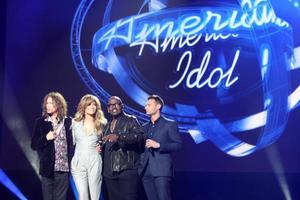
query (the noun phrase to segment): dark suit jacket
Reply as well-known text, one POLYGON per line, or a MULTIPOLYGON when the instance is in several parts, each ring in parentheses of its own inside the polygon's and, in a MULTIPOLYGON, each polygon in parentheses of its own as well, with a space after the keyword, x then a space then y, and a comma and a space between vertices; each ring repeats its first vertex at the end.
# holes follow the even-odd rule
MULTIPOLYGON (((157 121, 155 125, 156 127, 154 132, 151 137, 148 135, 148 137, 161 144, 159 149, 145 149, 144 153, 141 156, 141 163, 139 167, 139 172, 141 175, 147 164, 149 165, 149 169, 152 176, 173 176, 173 165, 171 156, 171 152, 179 151, 182 147, 182 143, 180 135, 179 135, 177 123, 174 121, 161 116, 157 121)), ((143 127, 145 134, 148 134, 149 128, 152 124, 152 122, 149 122, 145 124, 144 123, 143 127)))
MULTIPOLYGON (((54 140, 47 141, 46 137, 47 133, 51 130, 53 130, 51 122, 47 121, 45 121, 45 118, 38 118, 36 121, 34 130, 33 135, 31 141, 31 148, 34 150, 38 151, 38 153, 40 161, 40 166, 39 171, 40 175, 47 177, 51 177, 52 176, 54 171, 55 157, 55 153, 54 140)), ((69 118, 65 118, 64 123, 65 128, 66 132, 67 144, 68 155, 69 165, 70 167, 70 163, 73 150, 72 138, 72 134, 70 129, 71 123, 71 118, 67 117, 69 118)))

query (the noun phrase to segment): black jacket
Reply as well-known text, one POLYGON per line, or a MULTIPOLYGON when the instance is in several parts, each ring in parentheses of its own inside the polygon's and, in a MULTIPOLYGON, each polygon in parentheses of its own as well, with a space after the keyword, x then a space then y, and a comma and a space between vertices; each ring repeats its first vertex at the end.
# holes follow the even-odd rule
MULTIPOLYGON (((111 171, 119 173, 125 170, 132 169, 137 169, 139 162, 140 153, 144 150, 144 135, 141 127, 138 121, 134 116, 123 113, 117 118, 117 121, 115 127, 114 133, 119 134, 119 137, 117 141, 111 145, 104 145, 104 148, 107 148, 107 146, 111 149, 103 151, 107 153, 103 156, 110 156, 111 167, 111 171)), ((110 134, 110 122, 104 127, 104 135, 110 134)))
MULTIPOLYGON (((39 158, 40 160, 40 166, 39 171, 40 175, 47 177, 49 177, 53 176, 55 160, 55 153, 54 140, 47 141, 46 137, 47 133, 51 130, 53 130, 51 122, 47 121, 45 121, 45 118, 38 118, 36 121, 34 130, 33 135, 31 141, 31 148, 34 150, 38 151, 39 158)), ((70 167, 70 163, 72 155, 73 150, 72 143, 72 134, 70 129, 71 123, 71 118, 67 117, 64 121, 64 127, 65 125, 67 143, 68 157, 69 165, 70 167)))

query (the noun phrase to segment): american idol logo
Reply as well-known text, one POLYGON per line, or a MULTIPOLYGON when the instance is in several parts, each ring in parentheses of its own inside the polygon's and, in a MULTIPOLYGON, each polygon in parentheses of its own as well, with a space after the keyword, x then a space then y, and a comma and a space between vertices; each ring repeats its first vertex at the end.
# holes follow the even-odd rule
POLYGON ((110 95, 107 88, 101 84, 101 76, 112 76, 116 84, 136 103, 137 107, 126 107, 126 111, 139 117, 143 122, 146 118, 142 108, 149 94, 157 93, 165 99, 167 104, 162 112, 166 115, 179 121, 181 133, 189 133, 197 144, 209 140, 225 153, 234 156, 244 156, 250 154, 275 142, 283 132, 288 119, 288 113, 296 104, 291 102, 289 71, 293 63, 293 46, 292 29, 288 23, 277 17, 268 0, 242 0, 239 4, 217 3, 208 5, 198 4, 180 6, 158 0, 144 1, 134 9, 120 12, 115 11, 115 1, 111 0, 106 5, 100 29, 94 33, 91 48, 92 52, 88 63, 92 59, 93 69, 88 68, 83 58, 80 44, 82 27, 85 18, 94 1, 85 0, 81 2, 74 19, 72 27, 71 44, 73 60, 77 70, 86 85, 105 102, 110 95))

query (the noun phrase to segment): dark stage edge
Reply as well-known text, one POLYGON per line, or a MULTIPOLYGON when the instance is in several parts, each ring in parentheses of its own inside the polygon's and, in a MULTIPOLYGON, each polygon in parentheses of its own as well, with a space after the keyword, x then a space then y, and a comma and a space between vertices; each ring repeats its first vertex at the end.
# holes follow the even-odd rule
MULTIPOLYGON (((271 173, 222 173, 220 172, 216 173, 208 172, 210 173, 190 172, 177 172, 172 186, 173 196, 173 200, 286 200, 282 190, 278 182, 275 174, 271 173)), ((41 200, 42 198, 39 180, 33 171, 16 171, 6 170, 5 172, 10 178, 19 188, 28 200, 41 200)), ((300 173, 290 173, 284 175, 286 179, 291 197, 292 200, 300 199, 300 173)), ((18 198, 16 197, 2 185, 0 185, 0 195, 1 199, 13 200, 18 198)), ((68 199, 72 200, 75 199, 70 188, 70 190, 68 199)), ((140 200, 146 199, 145 197, 141 197, 140 200)))

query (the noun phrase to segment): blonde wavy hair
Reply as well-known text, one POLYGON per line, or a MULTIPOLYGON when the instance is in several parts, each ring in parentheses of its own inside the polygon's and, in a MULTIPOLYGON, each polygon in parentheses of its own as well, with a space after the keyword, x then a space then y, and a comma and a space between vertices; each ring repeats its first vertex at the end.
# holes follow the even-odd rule
POLYGON ((94 116, 95 126, 96 130, 97 128, 97 132, 102 131, 107 122, 107 119, 106 119, 102 110, 100 101, 99 100, 96 96, 89 94, 87 94, 82 97, 78 105, 76 114, 75 115, 74 120, 78 122, 84 120, 85 116, 85 111, 86 107, 90 105, 91 103, 95 102, 96 106, 96 111, 94 116))
POLYGON ((42 109, 42 116, 45 117, 49 117, 49 115, 46 108, 47 100, 48 98, 52 98, 52 100, 57 108, 58 114, 58 120, 60 121, 64 119, 67 115, 67 103, 64 97, 58 92, 51 92, 47 94, 46 95, 43 100, 42 109))

